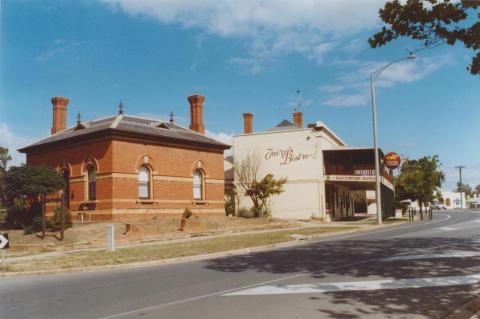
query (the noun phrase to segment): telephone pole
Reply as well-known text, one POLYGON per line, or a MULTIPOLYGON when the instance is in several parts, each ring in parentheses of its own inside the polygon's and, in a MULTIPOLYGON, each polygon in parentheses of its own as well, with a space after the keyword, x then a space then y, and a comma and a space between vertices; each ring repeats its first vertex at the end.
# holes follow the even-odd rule
POLYGON ((464 166, 456 166, 455 168, 459 170, 459 178, 460 182, 459 186, 460 190, 460 205, 462 209, 463 207, 463 190, 462 173, 462 169, 466 167, 464 166))

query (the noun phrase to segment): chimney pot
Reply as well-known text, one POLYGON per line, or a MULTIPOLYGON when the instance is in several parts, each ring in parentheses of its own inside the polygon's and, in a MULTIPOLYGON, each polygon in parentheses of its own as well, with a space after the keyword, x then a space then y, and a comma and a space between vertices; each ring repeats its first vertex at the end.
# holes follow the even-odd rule
POLYGON ((52 97, 51 101, 53 108, 53 122, 51 130, 52 135, 66 129, 67 106, 69 102, 68 98, 60 96, 52 97))
POLYGON ((203 104, 205 97, 201 95, 196 94, 198 95, 193 95, 188 97, 188 100, 190 104, 190 129, 198 132, 202 134, 205 134, 205 129, 203 121, 203 104))
POLYGON ((253 114, 248 112, 247 113, 243 113, 244 123, 244 134, 251 134, 253 131, 253 114))
POLYGON ((303 113, 298 111, 295 111, 293 114, 293 122, 297 127, 302 128, 303 128, 303 113))

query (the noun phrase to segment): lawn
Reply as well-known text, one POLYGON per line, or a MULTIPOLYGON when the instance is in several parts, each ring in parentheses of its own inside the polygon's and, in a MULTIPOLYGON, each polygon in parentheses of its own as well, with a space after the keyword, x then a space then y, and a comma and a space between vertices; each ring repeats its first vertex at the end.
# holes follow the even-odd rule
POLYGON ((322 226, 295 230, 283 230, 253 234, 233 235, 222 237, 184 242, 123 248, 118 249, 115 251, 85 251, 81 252, 65 253, 59 256, 54 256, 38 259, 10 262, 6 266, 0 267, 0 270, 8 272, 43 270, 56 270, 72 268, 79 268, 140 262, 164 260, 174 258, 213 253, 276 244, 296 240, 289 236, 295 234, 308 236, 347 231, 352 231, 359 227, 320 227, 322 226))

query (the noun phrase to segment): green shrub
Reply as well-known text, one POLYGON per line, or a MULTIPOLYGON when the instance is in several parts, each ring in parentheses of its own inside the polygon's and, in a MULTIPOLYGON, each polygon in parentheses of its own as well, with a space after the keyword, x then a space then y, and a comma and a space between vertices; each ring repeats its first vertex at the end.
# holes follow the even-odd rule
POLYGON ((17 198, 13 203, 7 210, 5 220, 5 224, 8 228, 15 229, 22 229, 26 225, 31 224, 31 218, 29 221, 29 215, 26 208, 25 209, 25 204, 23 200, 17 198))
POLYGON ((186 208, 183 213, 182 216, 182 218, 187 219, 191 217, 192 216, 192 212, 187 208, 186 208))
MULTIPOLYGON (((56 207, 55 211, 53 216, 48 222, 47 228, 51 229, 53 231, 57 231, 61 229, 61 222, 60 218, 61 216, 60 207, 56 207)), ((72 225, 72 219, 71 212, 65 208, 64 213, 64 224, 65 228, 64 229, 70 228, 72 225)))
POLYGON ((7 210, 5 209, 0 209, 0 226, 5 225, 6 223, 7 214, 7 210))
POLYGON ((235 216, 235 198, 232 197, 225 201, 225 211, 227 216, 231 215, 234 216, 235 216))

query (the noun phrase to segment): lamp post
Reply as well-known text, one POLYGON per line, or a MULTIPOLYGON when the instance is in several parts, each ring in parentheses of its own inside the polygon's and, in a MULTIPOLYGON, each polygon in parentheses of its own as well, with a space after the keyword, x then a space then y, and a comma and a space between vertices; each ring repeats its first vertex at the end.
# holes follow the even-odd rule
POLYGON ((378 224, 382 224, 381 194, 380 165, 378 143, 377 129, 376 118, 376 109, 375 86, 375 81, 383 71, 392 65, 401 61, 406 60, 415 59, 415 55, 409 52, 409 55, 400 59, 394 61, 386 65, 371 73, 371 91, 372 105, 373 129, 374 145, 375 167, 375 178, 376 200, 377 222, 378 224))

